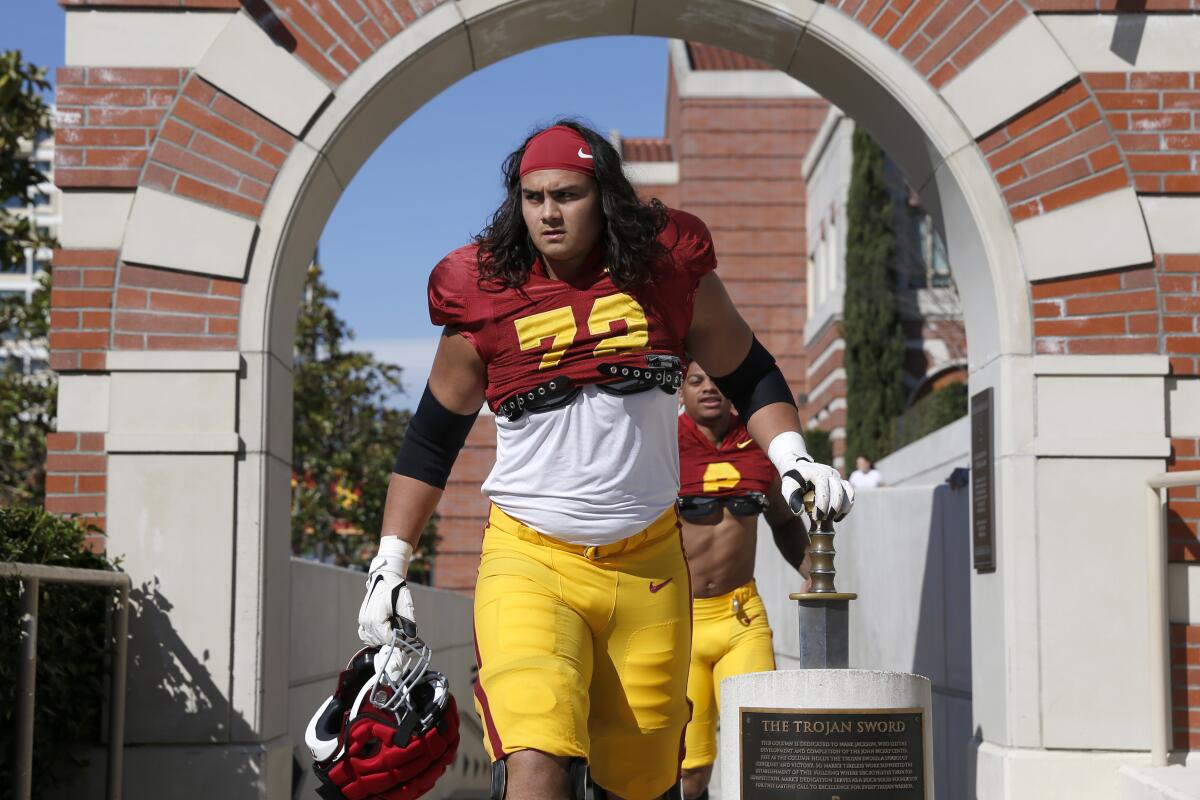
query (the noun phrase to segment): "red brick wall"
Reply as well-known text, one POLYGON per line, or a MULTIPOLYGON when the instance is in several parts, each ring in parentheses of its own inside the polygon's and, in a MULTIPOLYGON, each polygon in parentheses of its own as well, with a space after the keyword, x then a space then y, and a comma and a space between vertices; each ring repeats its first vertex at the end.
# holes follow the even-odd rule
POLYGON ((483 529, 487 520, 488 504, 479 487, 494 463, 495 443, 495 425, 493 417, 481 415, 477 420, 454 467, 438 510, 438 534, 440 538, 434 572, 434 586, 466 592, 473 592, 479 560, 483 529))
POLYGON ((270 7, 262 0, 248 0, 243 4, 264 28, 286 42, 296 55, 333 86, 339 85, 354 69, 388 41, 420 16, 441 4, 445 0, 344 0, 340 2, 325 0, 291 0, 273 3, 270 7))
POLYGON ((1137 267, 1098 273, 1087 276, 1042 281, 1032 284, 1035 341, 1037 352, 1082 354, 1113 353, 1165 353, 1169 355, 1172 375, 1193 376, 1200 374, 1200 331, 1198 327, 1200 279, 1200 256, 1165 255, 1157 257, 1155 266, 1137 267))
POLYGON ((1200 626, 1177 624, 1171 624, 1172 702, 1173 710, 1172 717, 1174 732, 1174 748, 1182 750, 1200 749, 1200 713, 1195 709, 1200 709, 1200 626))
POLYGON ((720 263, 719 273, 731 296, 760 339, 776 357, 794 393, 806 392, 803 332, 806 296, 805 186, 802 175, 802 161, 830 106, 822 99, 742 99, 721 100, 684 98, 668 114, 678 133, 673 146, 680 164, 679 206, 705 220, 712 231, 720 263))
POLYGON ((1081 83, 1074 82, 1024 113, 1003 127, 980 140, 979 144, 995 174, 1014 220, 1020 221, 1130 184, 1129 175, 1105 125, 1096 102, 1081 83))
POLYGON ((1173 72, 1148 72, 1144 73, 1087 73, 1083 79, 1095 94, 1109 124, 1126 154, 1138 191, 1153 193, 1200 193, 1200 73, 1173 72))
MULTIPOLYGON (((1169 560, 1175 562, 1191 562, 1200 561, 1200 487, 1182 487, 1168 490, 1167 517, 1168 551, 1169 560)), ((1168 461, 1168 471, 1185 471, 1200 470, 1200 438, 1172 437, 1171 442, 1171 455, 1168 461)))
POLYGON ((939 88, 955 76, 1028 13, 1017 0, 878 0, 838 0, 833 5, 854 19, 905 57, 935 88, 939 88))
POLYGON ((142 181, 144 185, 210 204, 243 216, 258 218, 272 183, 296 140, 287 132, 199 78, 191 76, 153 146, 142 181))
MULTIPOLYGON (((103 433, 58 432, 49 434, 47 442, 46 487, 45 509, 51 513, 80 515, 87 522, 103 530, 105 525, 107 459, 103 433)), ((105 549, 102 535, 91 535, 88 540, 89 545, 98 550, 105 549)))
POLYGON ((113 323, 112 350, 237 350, 237 336, 243 284, 238 281, 174 272, 122 263, 113 323))
MULTIPOLYGON (((1171 662, 1174 747, 1178 749, 1200 749, 1200 625, 1171 624, 1171 662)), ((1196 487, 1168 489, 1167 528, 1169 560, 1177 562, 1194 562, 1200 559, 1200 490, 1196 487)), ((1200 470, 1200 439, 1172 438, 1172 456, 1168 463, 1168 471, 1200 470)))
POLYGON ((61 188, 103 187, 108 188, 135 188, 156 133, 187 72, 177 68, 64 67, 57 70, 57 125, 55 155, 55 182, 61 188))
POLYGON ((1200 376, 1200 254, 1192 255, 1160 255, 1156 257, 1156 274, 1161 300, 1162 314, 1163 350, 1169 357, 1172 374, 1179 376, 1200 376))
POLYGON ((51 329, 49 335, 50 367, 59 372, 83 370, 96 371, 105 369, 105 354, 108 348, 117 250, 59 249, 53 255, 53 286, 51 294, 51 329))
POLYGON ((1159 351, 1159 306, 1154 269, 1138 267, 1099 273, 1088 276, 1041 281, 1033 284, 1035 346, 1038 353, 1101 354, 1155 353, 1159 351))

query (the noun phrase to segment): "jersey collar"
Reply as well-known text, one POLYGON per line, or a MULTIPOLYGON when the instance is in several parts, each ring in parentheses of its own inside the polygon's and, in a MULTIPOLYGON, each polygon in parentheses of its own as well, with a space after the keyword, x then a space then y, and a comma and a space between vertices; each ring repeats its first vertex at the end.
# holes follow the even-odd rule
MULTIPOLYGON (((606 249, 601 241, 588 256, 579 274, 578 288, 585 288, 590 286, 607 273, 607 268, 603 266, 606 258, 606 249)), ((537 253, 533 263, 531 273, 545 280, 566 283, 560 279, 550 277, 541 253, 537 253)))
POLYGON ((693 437, 701 442, 704 447, 716 453, 720 453, 739 443, 750 438, 747 430, 736 413, 732 413, 730 425, 723 438, 715 444, 711 442, 707 435, 701 430, 699 425, 684 410, 679 416, 682 423, 693 437))

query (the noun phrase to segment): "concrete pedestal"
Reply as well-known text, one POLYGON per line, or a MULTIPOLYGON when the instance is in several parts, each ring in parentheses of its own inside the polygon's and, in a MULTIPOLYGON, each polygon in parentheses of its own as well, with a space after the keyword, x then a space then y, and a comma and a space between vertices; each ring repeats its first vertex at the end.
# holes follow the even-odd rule
POLYGON ((746 674, 729 678, 721 682, 721 720, 719 736, 719 754, 724 767, 721 772, 721 797, 725 800, 741 800, 740 749, 740 711, 744 708, 770 708, 803 710, 826 709, 880 709, 922 708, 925 712, 924 737, 924 760, 926 800, 934 800, 933 771, 933 713, 931 684, 927 678, 906 673, 840 669, 805 669, 746 674))

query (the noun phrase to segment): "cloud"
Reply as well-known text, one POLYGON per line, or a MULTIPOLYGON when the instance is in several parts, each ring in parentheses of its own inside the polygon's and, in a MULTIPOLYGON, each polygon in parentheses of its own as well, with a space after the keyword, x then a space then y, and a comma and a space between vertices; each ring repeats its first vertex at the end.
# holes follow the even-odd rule
POLYGON ((400 366, 403 370, 402 379, 405 392, 396 398, 396 405, 403 407, 414 407, 419 400, 429 376, 439 338, 435 335, 428 337, 364 340, 355 340, 347 343, 350 350, 369 352, 380 361, 400 366))

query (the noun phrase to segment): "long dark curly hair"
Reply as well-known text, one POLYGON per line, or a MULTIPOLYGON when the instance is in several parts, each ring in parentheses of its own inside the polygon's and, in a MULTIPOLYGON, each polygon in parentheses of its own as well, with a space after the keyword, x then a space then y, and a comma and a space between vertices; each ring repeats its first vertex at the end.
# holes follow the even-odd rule
POLYGON ((623 171, 620 155, 610 142, 590 128, 573 119, 561 119, 530 134, 519 148, 505 159, 502 169, 506 194, 505 199, 493 214, 487 226, 473 239, 478 245, 478 269, 481 282, 493 282, 513 289, 525 284, 538 254, 530 238, 522 213, 522 201, 519 167, 526 148, 531 140, 549 127, 564 126, 573 129, 583 137, 593 155, 593 163, 605 221, 602 235, 609 275, 614 284, 622 290, 649 283, 655 266, 664 253, 657 237, 667 223, 666 207, 657 199, 642 203, 623 171))

